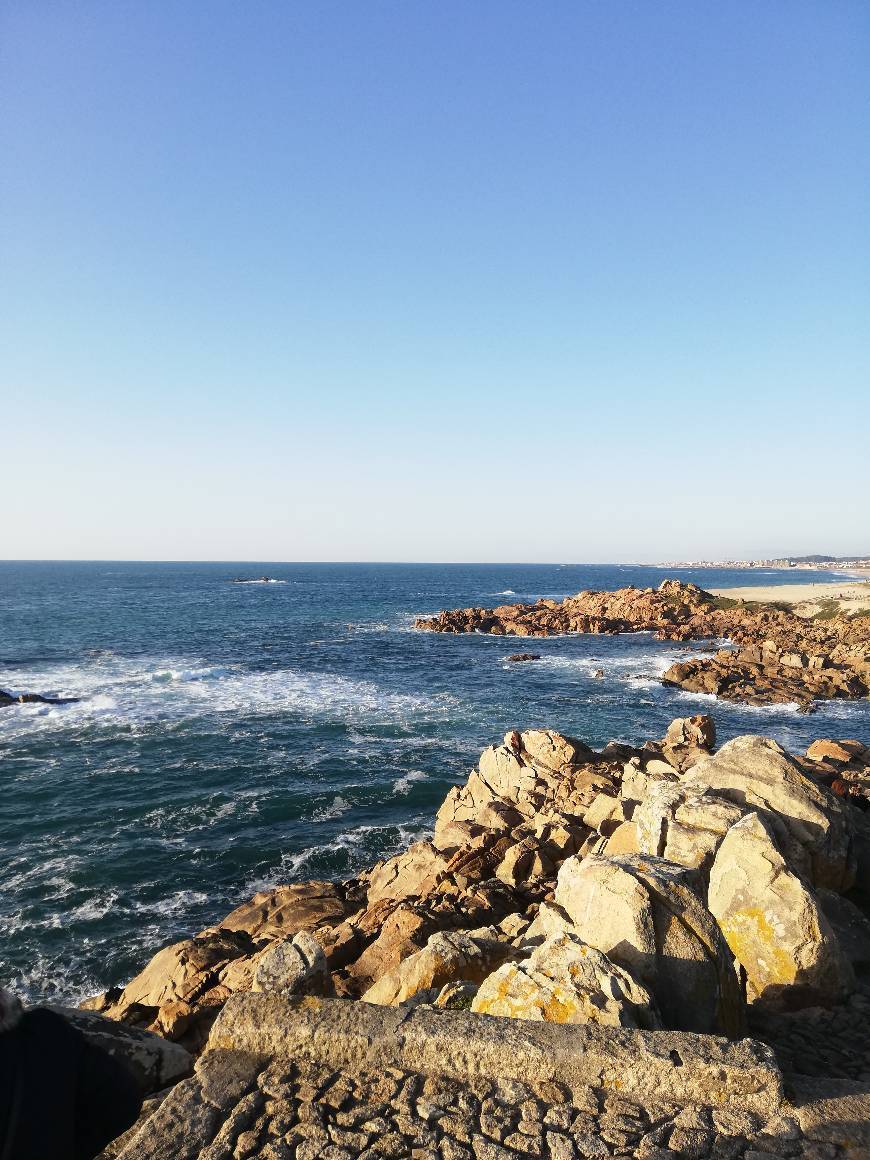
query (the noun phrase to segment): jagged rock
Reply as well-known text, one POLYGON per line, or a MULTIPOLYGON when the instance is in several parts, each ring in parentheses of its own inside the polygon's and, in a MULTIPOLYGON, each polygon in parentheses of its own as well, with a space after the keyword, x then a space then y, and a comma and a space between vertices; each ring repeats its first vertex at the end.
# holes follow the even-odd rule
POLYGON ((837 762, 847 763, 860 756, 866 752, 866 747, 861 742, 852 740, 838 741, 827 739, 820 739, 813 742, 806 750, 806 756, 815 761, 827 759, 837 762))
POLYGON ((447 859, 428 841, 420 841, 410 846, 405 852, 378 864, 363 877, 368 883, 367 900, 369 906, 385 898, 402 899, 412 897, 424 897, 435 885, 440 874, 446 869, 447 859))
POLYGON ((222 1003, 231 991, 221 981, 221 972, 232 961, 256 952, 257 946, 245 931, 218 930, 207 932, 164 948, 156 954, 144 969, 127 984, 116 1001, 106 1008, 106 1015, 126 1022, 130 1016, 137 1021, 150 1022, 164 1004, 181 1002, 191 1010, 196 1006, 208 1006, 222 1003))
POLYGON ((483 981, 472 1002, 471 1009, 477 1013, 559 1023, 598 1023, 602 1025, 652 1029, 662 1027, 652 997, 629 973, 613 963, 603 954, 569 932, 564 931, 547 938, 525 961, 506 963, 483 981))
MULTIPOLYGON (((396 904, 390 900, 383 900, 391 902, 392 908, 380 922, 371 922, 371 912, 366 912, 371 926, 376 930, 377 934, 360 956, 347 969, 347 974, 354 982, 354 990, 357 994, 398 967, 401 962, 422 948, 429 936, 437 929, 438 923, 431 914, 407 903, 396 904)), ((358 929, 364 932, 366 928, 366 916, 361 916, 358 929)))
POLYGON ((253 991, 268 991, 284 995, 301 994, 329 995, 335 992, 328 970, 326 958, 320 945, 310 933, 302 931, 292 938, 284 940, 270 947, 259 960, 252 987, 253 991))
POLYGON ((365 1002, 393 1006, 424 995, 433 1000, 446 985, 460 981, 479 983, 507 958, 516 953, 509 943, 475 939, 464 931, 441 931, 430 937, 425 947, 406 958, 369 988, 362 997, 365 1002))
POLYGON ((738 963, 746 974, 748 999, 770 1007, 797 1007, 839 1001, 853 989, 853 974, 830 926, 810 889, 790 869, 778 849, 773 833, 759 813, 751 813, 732 826, 719 848, 710 872, 708 903, 738 963))
POLYGON ((720 1033, 733 1036, 744 1033, 745 1013, 731 954, 715 921, 693 890, 697 880, 693 872, 658 859, 637 854, 613 858, 591 857, 582 862, 575 857, 566 861, 559 872, 554 900, 567 913, 578 936, 627 970, 654 995, 666 1025, 677 1030, 720 1033))
POLYGON ((219 925, 224 930, 245 931, 255 939, 284 939, 302 930, 311 930, 323 925, 337 925, 345 919, 349 910, 341 885, 332 882, 311 881, 278 887, 272 890, 258 893, 248 902, 235 909, 219 925))
POLYGON ((508 662, 514 663, 518 663, 536 661, 541 659, 541 654, 529 653, 520 653, 516 654, 513 654, 507 657, 508 662))
POLYGON ((708 755, 714 748, 716 739, 715 722, 709 715, 702 714, 686 718, 678 718, 672 721, 667 730, 662 746, 663 754, 670 764, 680 771, 686 770, 702 757, 708 755))
POLYGON ((659 857, 682 866, 708 870, 717 849, 727 832, 746 813, 745 809, 723 798, 689 789, 685 785, 659 781, 651 784, 646 797, 633 812, 638 852, 659 857))
POLYGON ((700 760, 681 780, 682 788, 711 793, 757 811, 773 829, 779 850, 792 870, 814 884, 843 892, 854 882, 855 865, 850 822, 844 806, 836 797, 807 777, 795 760, 773 740, 756 736, 740 736, 728 742, 713 756, 700 760))

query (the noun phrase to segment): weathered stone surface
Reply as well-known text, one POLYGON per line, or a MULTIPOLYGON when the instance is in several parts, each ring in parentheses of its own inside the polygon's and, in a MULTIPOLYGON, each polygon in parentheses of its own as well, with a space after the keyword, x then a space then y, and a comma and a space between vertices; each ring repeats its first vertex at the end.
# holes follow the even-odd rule
POLYGON ((770 828, 758 813, 749 814, 731 828, 719 848, 710 872, 708 903, 737 961, 746 974, 749 999, 771 1006, 793 1006, 840 1001, 854 986, 853 973, 810 889, 788 867, 778 849, 770 828))
POLYGON ((310 994, 327 995, 334 992, 324 953, 319 943, 310 933, 303 931, 292 938, 274 944, 260 957, 252 987, 253 991, 268 991, 280 994, 310 994))
POLYGON ((629 973, 608 960, 606 956, 571 933, 564 932, 552 936, 535 949, 527 960, 505 964, 483 981, 472 1003, 472 1012, 559 1023, 598 1023, 602 1025, 652 1029, 662 1027, 652 997, 629 973))
POLYGON ((421 841, 410 846, 407 851, 378 864, 364 876, 368 884, 367 899, 369 906, 385 898, 402 899, 413 897, 423 897, 430 892, 447 866, 447 859, 428 841, 421 841))
POLYGON ((745 808, 718 796, 693 790, 682 784, 660 781, 650 784, 647 795, 634 812, 633 817, 639 851, 687 867, 708 870, 717 849, 730 827, 745 814, 745 808))
POLYGON ((123 1024, 95 1013, 73 1008, 54 1006, 50 1008, 62 1015, 91 1042, 127 1064, 135 1074, 145 1092, 156 1092, 190 1074, 193 1068, 193 1057, 179 1044, 170 1042, 158 1035, 123 1024))
POLYGON ((745 1025, 743 1004, 730 952, 715 921, 693 890, 696 880, 692 872, 656 858, 630 854, 617 858, 568 859, 558 874, 555 901, 569 916, 578 935, 626 969, 654 995, 666 1025, 676 1029, 741 1035, 745 1025))
POLYGON ((678 718, 672 721, 668 728, 662 744, 662 751, 669 763, 677 769, 683 771, 690 767, 713 750, 716 740, 715 722, 711 716, 703 714, 685 718, 678 718))
POLYGON ((863 743, 853 740, 837 741, 830 739, 817 739, 806 749, 806 756, 812 760, 821 760, 828 759, 838 762, 847 763, 860 756, 866 752, 866 747, 863 743))
POLYGON ((755 736, 740 736, 728 742, 713 756, 700 760, 680 781, 684 788, 713 794, 757 811, 773 830, 780 851, 791 870, 818 886, 844 892, 854 881, 855 865, 850 822, 843 803, 808 777, 793 758, 772 739, 755 736))
POLYGON ((156 954, 140 974, 128 983, 116 1000, 105 1007, 105 1013, 111 1017, 128 1021, 151 1021, 163 1005, 182 1003, 192 1010, 195 1005, 206 1006, 222 1002, 230 992, 221 982, 221 973, 233 961, 254 953, 258 947, 244 931, 219 930, 207 932, 164 948, 156 954))
POLYGON ((611 1091, 679 1101, 721 1104, 769 1113, 779 1108, 782 1098, 781 1077, 769 1049, 749 1039, 734 1044, 717 1037, 583 1025, 562 1025, 490 1017, 462 1011, 434 1011, 425 1007, 398 1009, 348 1001, 246 994, 230 999, 213 1027, 208 1049, 238 1051, 262 1057, 292 1059, 302 1055, 345 1069, 409 1067, 424 1074, 472 1080, 476 1077, 562 1085, 571 1091, 593 1084, 611 1091))
POLYGON ((241 905, 220 922, 221 929, 246 932, 255 940, 287 938, 303 930, 310 931, 324 925, 336 925, 344 920, 349 910, 339 883, 311 881, 278 887, 272 890, 258 893, 248 902, 241 905))
POLYGON ((498 966, 516 953, 509 943, 471 938, 465 931, 439 932, 430 937, 425 947, 401 961, 397 967, 377 980, 363 995, 364 1001, 375 1004, 396 1005, 424 995, 432 1000, 448 984, 461 981, 480 983, 498 966))

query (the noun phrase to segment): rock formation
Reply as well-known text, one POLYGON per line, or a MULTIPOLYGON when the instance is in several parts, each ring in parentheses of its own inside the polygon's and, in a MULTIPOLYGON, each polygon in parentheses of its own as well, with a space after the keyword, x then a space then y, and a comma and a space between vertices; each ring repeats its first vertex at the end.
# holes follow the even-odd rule
MULTIPOLYGON (((203 1057, 204 1070, 186 1091, 153 1115, 153 1156, 166 1155, 180 1108, 210 1108, 207 1135, 220 1155, 281 1156, 239 1136, 239 1152, 219 1152, 242 1103, 221 1128, 207 1075, 232 1042, 241 1068, 249 1040, 268 1059, 287 1052, 296 1032, 335 1055, 334 1068, 350 1067, 387 1040, 399 1051, 394 1067, 415 1066, 426 1076, 447 1068, 519 1068, 523 1057, 553 1067, 542 1051, 555 1027, 583 1035, 583 1052, 570 1066, 591 1069, 608 1084, 700 1084, 689 1069, 693 1051, 723 1059, 748 1029, 776 1046, 793 1068, 836 1068, 839 1075, 870 1078, 870 990, 865 989, 870 959, 870 820, 856 805, 865 798, 835 789, 845 778, 863 794, 870 779, 866 748, 855 740, 821 739, 798 757, 765 737, 739 737, 716 749, 713 720, 701 716, 674 720, 663 739, 635 747, 612 742, 597 753, 580 741, 549 730, 513 731, 485 751, 464 784, 447 793, 432 836, 348 882, 293 883, 260 893, 211 928, 160 951, 131 982, 86 1004, 94 1012, 165 1037, 203 1057), (267 1022, 280 1008, 292 1024, 267 1022), (244 1029, 221 1015, 239 1011, 244 1029)), ((295 1155, 378 1155, 377 1132, 337 1119, 326 1136, 293 1127, 295 1155)), ((715 1137, 688 1119, 667 1130, 670 1151, 704 1156, 715 1137)), ((461 1138, 441 1155, 505 1158, 523 1152, 518 1128, 469 1152, 461 1138)), ((595 1132, 552 1140, 550 1155, 604 1158, 595 1132)), ((282 1107, 279 1069, 269 1075, 264 1109, 282 1107)), ((733 1051, 760 1069, 762 1047, 744 1039, 733 1051)), ((705 1061, 704 1084, 719 1082, 728 1069, 705 1061)), ((475 1130, 484 1140, 492 1106, 480 1104, 475 1130)), ((651 1136, 637 1157, 652 1160, 665 1137, 651 1136)), ((798 1157, 779 1140, 757 1150, 798 1157)), ((753 1100, 753 1081, 728 1097, 753 1100)), ((560 1115, 551 1108, 539 1114, 552 1125, 560 1115)))
POLYGON ((661 640, 731 640, 736 647, 720 648, 713 655, 687 659, 668 668, 662 682, 688 690, 752 704, 796 702, 809 708, 814 700, 865 697, 870 693, 870 617, 841 615, 821 620, 807 620, 782 607, 717 598, 691 583, 665 579, 656 589, 627 588, 612 592, 583 592, 559 602, 548 599, 491 608, 457 609, 415 621, 418 629, 445 633, 472 632, 528 637, 576 633, 612 634, 651 631, 661 640))
POLYGON ((834 792, 835 772, 866 788, 866 751, 859 742, 821 741, 796 758, 765 737, 737 737, 716 750, 713 720, 698 716, 675 720, 662 740, 636 748, 613 742, 597 753, 580 741, 549 730, 513 731, 485 750, 464 784, 451 789, 436 816, 434 835, 350 881, 296 883, 261 892, 213 927, 164 949, 129 983, 87 1003, 91 1009, 201 1051, 215 1017, 232 994, 249 991, 342 996, 388 1006, 426 1004, 527 1018, 667 1028, 739 1036, 746 1028, 746 1001, 760 1012, 845 1002, 856 986, 854 970, 870 952, 867 896, 853 886, 863 864, 870 871, 870 834, 855 797, 834 792))

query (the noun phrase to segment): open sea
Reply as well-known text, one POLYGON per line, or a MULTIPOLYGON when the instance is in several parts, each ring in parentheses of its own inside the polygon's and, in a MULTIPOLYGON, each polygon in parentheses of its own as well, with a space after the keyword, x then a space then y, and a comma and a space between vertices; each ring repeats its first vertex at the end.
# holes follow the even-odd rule
POLYGON ((721 740, 742 732, 764 733, 793 748, 820 736, 870 738, 870 703, 831 703, 806 717, 791 707, 741 708, 662 687, 657 678, 688 646, 658 642, 649 634, 618 637, 576 636, 524 641, 479 635, 441 635, 413 631, 413 617, 446 608, 565 596, 583 589, 654 585, 670 574, 710 587, 840 579, 827 573, 670 569, 623 566, 272 564, 0 563, 0 689, 81 697, 79 704, 0 708, 0 980, 31 998, 73 1002, 132 977, 159 947, 211 924, 258 889, 298 879, 349 876, 430 832, 435 812, 450 785, 463 781, 482 748, 515 727, 549 726, 598 746, 613 738, 634 742, 661 736, 673 716, 713 711, 721 740), (539 663, 508 665, 506 655, 529 648, 544 655, 539 663), (230 583, 267 574, 275 583, 230 583))

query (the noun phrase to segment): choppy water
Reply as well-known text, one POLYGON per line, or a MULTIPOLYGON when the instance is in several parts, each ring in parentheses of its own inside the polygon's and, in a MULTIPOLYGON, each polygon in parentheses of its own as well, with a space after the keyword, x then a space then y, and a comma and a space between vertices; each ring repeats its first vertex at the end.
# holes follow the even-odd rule
MULTIPOLYGON (((662 687, 657 676, 685 650, 650 636, 549 638, 529 642, 542 661, 509 666, 504 659, 523 643, 498 637, 437 635, 412 631, 413 617, 451 607, 568 595, 581 589, 655 585, 666 575, 659 569, 597 566, 42 564, 0 563, 0 688, 82 697, 81 703, 58 707, 34 705, 0 709, 0 977, 31 995, 78 999, 132 976, 160 945, 209 925, 258 888, 288 880, 349 875, 428 831, 447 787, 463 779, 482 748, 515 727, 550 726, 599 746, 614 737, 633 742, 661 735, 672 717, 713 708, 721 737, 762 731, 793 747, 823 735, 869 737, 870 704, 830 704, 808 718, 788 707, 738 708, 662 687), (232 585, 231 578, 267 573, 282 583, 232 585)), ((684 570, 679 575, 708 587, 793 581, 795 574, 684 570)))

